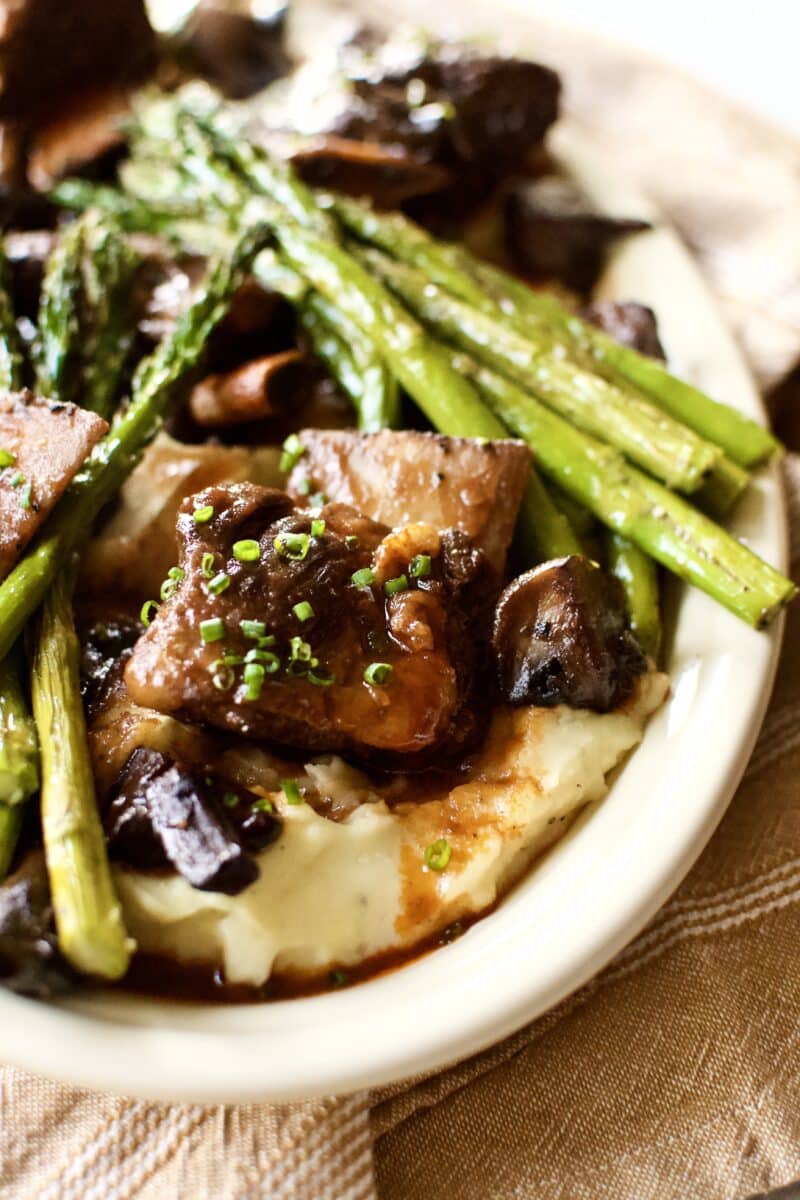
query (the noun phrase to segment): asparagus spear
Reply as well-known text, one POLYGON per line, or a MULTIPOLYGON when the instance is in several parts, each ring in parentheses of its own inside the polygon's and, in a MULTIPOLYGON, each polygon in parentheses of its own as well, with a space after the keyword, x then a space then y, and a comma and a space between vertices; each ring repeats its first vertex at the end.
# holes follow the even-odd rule
POLYGON ((571 523, 567 516, 559 507, 542 481, 535 466, 532 467, 525 499, 525 503, 532 514, 531 526, 533 533, 533 542, 538 562, 566 556, 584 554, 584 548, 571 523))
POLYGON ((300 307, 300 320, 316 354, 326 362, 334 376, 352 400, 358 416, 358 428, 365 431, 374 431, 384 428, 398 428, 400 423, 400 398, 397 382, 360 329, 344 316, 338 308, 318 294, 312 293, 300 307))
POLYGON ((643 551, 682 578, 700 588, 752 626, 763 629, 797 593, 794 584, 684 500, 629 463, 618 452, 577 429, 513 383, 465 355, 454 353, 450 361, 476 384, 499 418, 534 448, 539 468, 602 521, 610 530, 624 535, 643 551))
POLYGON ((480 260, 463 247, 439 241, 399 213, 377 213, 362 202, 341 196, 326 201, 356 236, 423 270, 427 277, 486 314, 505 317, 521 335, 545 327, 565 338, 584 363, 606 372, 610 381, 633 384, 666 412, 724 450, 739 465, 752 468, 775 454, 780 448, 776 439, 763 427, 670 374, 662 364, 620 344, 604 332, 575 316, 555 296, 532 288, 498 268, 480 260))
POLYGON ((36 730, 25 699, 21 677, 19 653, 13 652, 0 665, 0 882, 5 877, 10 866, 24 817, 24 803, 38 791, 39 777, 38 766, 39 760, 36 730))
POLYGON ((428 327, 461 349, 465 349, 496 370, 533 391, 545 403, 581 429, 612 444, 633 461, 669 485, 691 493, 702 485, 721 453, 647 402, 625 395, 602 378, 565 359, 558 345, 554 347, 546 334, 524 338, 505 323, 483 313, 427 281, 424 273, 375 250, 358 250, 358 259, 373 269, 428 327))
POLYGON ((127 938, 107 859, 103 832, 98 812, 79 686, 79 646, 72 615, 71 570, 63 570, 50 589, 41 614, 31 670, 32 703, 42 745, 41 817, 47 864, 60 948, 67 959, 77 970, 111 980, 120 978, 127 969, 133 944, 127 938))
POLYGON ((661 639, 658 575, 656 563, 637 546, 622 535, 610 532, 606 540, 607 567, 620 581, 626 594, 631 628, 645 652, 657 662, 661 639))
POLYGON ((23 356, 16 326, 15 317, 10 292, 9 273, 4 244, 0 238, 0 389, 8 391, 18 390, 22 386, 23 378, 23 356))
POLYGON ((198 295, 173 332, 136 371, 130 404, 95 450, 46 524, 40 537, 0 585, 0 658, 6 655, 32 614, 40 604, 56 574, 99 513, 124 482, 175 399, 176 387, 201 358, 208 336, 224 313, 250 262, 269 234, 258 226, 246 232, 229 261, 212 264, 198 295))
POLYGON ((23 822, 24 811, 21 805, 8 806, 3 803, 0 807, 0 882, 5 879, 11 865, 23 822))
POLYGON ((67 227, 45 268, 38 322, 37 387, 42 394, 58 398, 62 402, 75 402, 108 418, 114 403, 119 377, 132 345, 132 284, 138 260, 116 223, 91 212, 67 227))

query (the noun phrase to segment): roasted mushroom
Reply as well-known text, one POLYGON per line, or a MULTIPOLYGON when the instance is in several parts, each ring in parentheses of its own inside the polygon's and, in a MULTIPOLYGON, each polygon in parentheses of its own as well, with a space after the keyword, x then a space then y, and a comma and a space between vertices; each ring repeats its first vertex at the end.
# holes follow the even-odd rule
POLYGON ((21 994, 44 998, 69 990, 75 984, 75 975, 59 951, 54 925, 49 885, 43 851, 31 851, 23 860, 17 870, 0 885, 0 982, 6 987, 21 994))
POLYGON ((236 895, 256 880, 260 871, 251 854, 264 848, 279 834, 280 822, 266 807, 254 807, 237 791, 216 789, 213 779, 198 780, 187 767, 158 751, 141 747, 130 756, 106 809, 104 823, 111 858, 143 871, 171 867, 197 889, 236 895), (230 821, 227 814, 240 810, 230 821))
POLYGON ((601 273, 608 249, 620 237, 650 229, 649 223, 643 220, 608 216, 597 212, 589 199, 574 182, 561 176, 550 174, 520 184, 509 192, 505 200, 507 250, 515 269, 539 278, 558 281, 581 294, 588 293, 601 273))
POLYGON ((497 684, 501 697, 512 704, 534 704, 548 707, 560 704, 606 712, 618 706, 630 695, 636 677, 646 671, 646 659, 629 629, 624 597, 620 583, 591 560, 577 555, 545 563, 515 579, 502 593, 495 612, 492 635, 497 684))
POLYGON ((633 301, 619 302, 608 300, 597 300, 583 308, 581 315, 587 320, 622 344, 636 350, 640 353, 664 361, 666 356, 659 337, 656 315, 650 307, 633 301))
POLYGON ((215 428, 278 417, 290 410, 301 407, 304 385, 312 379, 308 361, 300 351, 292 349, 277 354, 261 357, 225 374, 210 375, 195 386, 190 396, 189 407, 193 421, 205 428, 215 428))

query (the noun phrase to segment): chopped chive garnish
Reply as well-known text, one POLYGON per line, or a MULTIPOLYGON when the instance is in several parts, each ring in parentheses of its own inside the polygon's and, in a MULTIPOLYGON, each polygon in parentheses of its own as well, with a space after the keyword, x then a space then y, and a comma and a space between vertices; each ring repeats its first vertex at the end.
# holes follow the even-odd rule
POLYGON ((391 597, 396 594, 407 590, 408 586, 408 578, 404 573, 399 576, 388 580, 384 584, 384 590, 386 595, 391 597))
POLYGON ((272 803, 267 797, 261 797, 252 802, 251 806, 251 810, 255 812, 262 812, 270 814, 274 811, 272 803))
POLYGON ((393 674, 394 669, 391 664, 383 662, 373 662, 368 665, 364 672, 363 677, 366 682, 371 685, 382 686, 386 685, 390 680, 393 674))
POLYGON ((210 505, 204 505, 196 508, 193 512, 193 517, 194 523, 199 525, 208 523, 214 517, 214 508, 210 505))
POLYGON ((417 555, 411 561, 409 565, 409 573, 412 578, 417 579, 423 579, 429 577, 431 570, 431 557, 428 555, 417 555))
MULTIPOLYGON (((333 672, 329 675, 325 676, 320 675, 312 668, 307 675, 308 682, 316 686, 324 687, 328 687, 334 684, 336 680, 336 676, 333 672)), ((318 665, 315 660, 314 665, 318 665)))
POLYGON ((311 493, 312 487, 310 479, 306 476, 297 486, 297 490, 299 494, 307 496, 311 493))
POLYGON ((224 651, 221 661, 227 665, 232 666, 240 665, 245 661, 244 657, 234 652, 224 651))
POLYGON ((149 627, 153 618, 159 607, 158 603, 153 600, 147 600, 142 606, 140 612, 140 620, 145 627, 149 627))
POLYGON ((288 804, 293 805, 299 805, 303 803, 303 798, 297 781, 293 779, 284 779, 281 783, 281 787, 285 798, 288 804))
POLYGON ((11 476, 9 481, 12 487, 18 487, 25 483, 25 476, 22 472, 18 471, 11 476))
POLYGON ((258 648, 253 648, 246 653, 244 659, 244 663, 257 662, 263 664, 266 674, 274 674, 279 670, 281 663, 280 657, 271 651, 258 648))
POLYGON ((336 968, 331 970, 329 978, 331 983, 334 987, 342 987, 347 986, 350 982, 350 978, 346 972, 340 968, 336 968))
POLYGON ((312 537, 317 538, 322 537, 325 532, 326 524, 325 520, 320 518, 312 519, 310 531, 312 537))
POLYGON ((29 509, 31 506, 31 493, 32 491, 31 484, 29 481, 25 483, 20 492, 19 499, 19 504, 22 509, 29 509))
POLYGON ((441 871, 446 868, 451 858, 452 851, 449 843, 445 838, 440 838, 426 848, 424 852, 424 861, 426 866, 430 869, 436 871, 441 871))
POLYGON ((6 449, 0 449, 0 468, 4 468, 15 464, 16 460, 16 456, 13 453, 6 449))
POLYGON ((240 629, 244 637, 251 640, 257 640, 263 637, 265 633, 266 627, 264 622, 256 620, 243 619, 240 623, 240 629))
POLYGON ((288 436, 284 442, 282 447, 283 451, 279 464, 280 470, 286 472, 291 471, 302 456, 306 449, 296 434, 293 433, 288 436))
POLYGON ((243 679, 246 689, 245 698, 250 701, 257 701, 260 697, 265 675, 265 669, 260 663, 250 662, 245 665, 243 673, 243 679))
POLYGON ((234 543, 232 549, 233 556, 238 562, 248 563, 257 561, 260 557, 260 545, 255 539, 244 539, 234 543))
POLYGON ((351 580, 354 585, 359 588, 363 588, 370 587, 375 581, 375 572, 370 568, 363 568, 358 570, 351 575, 351 580))
POLYGON ((315 614, 313 607, 308 601, 301 601, 294 605, 292 610, 297 619, 303 622, 313 618, 315 614))
POLYGON ((203 554, 201 565, 201 570, 203 575, 206 579, 210 579, 214 576, 215 570, 215 555, 211 552, 207 552, 203 554))
POLYGON ((169 570, 167 579, 162 583, 160 591, 160 596, 162 600, 167 600, 177 592, 179 584, 185 577, 185 572, 180 568, 176 566, 169 570))
POLYGON ((302 561, 307 555, 311 539, 307 533, 281 533, 276 536, 273 545, 279 556, 295 561, 302 561))
POLYGON ((240 798, 235 792, 225 792, 222 799, 223 803, 226 807, 232 808, 237 807, 240 802, 240 798))
POLYGON ((220 640, 224 637, 225 631, 224 621, 219 616, 201 621, 199 627, 200 636, 202 641, 206 644, 212 643, 220 640))
POLYGON ((358 547, 359 543, 359 539, 357 535, 347 535, 345 538, 345 544, 348 549, 354 549, 358 547))
POLYGON ((228 691, 234 686, 236 679, 235 673, 232 666, 226 663, 224 658, 215 661, 212 665, 211 670, 212 683, 215 688, 220 691, 228 691))
POLYGON ((264 636, 260 636, 257 643, 259 648, 265 648, 274 646, 276 642, 276 637, 272 634, 264 636))
POLYGON ((290 658, 291 662, 299 662, 310 663, 312 660, 312 652, 310 644, 298 636, 295 636, 290 639, 290 658))
POLYGON ((208 592, 214 595, 220 595, 230 586, 231 580, 229 575, 225 572, 221 571, 210 580, 207 585, 208 592))

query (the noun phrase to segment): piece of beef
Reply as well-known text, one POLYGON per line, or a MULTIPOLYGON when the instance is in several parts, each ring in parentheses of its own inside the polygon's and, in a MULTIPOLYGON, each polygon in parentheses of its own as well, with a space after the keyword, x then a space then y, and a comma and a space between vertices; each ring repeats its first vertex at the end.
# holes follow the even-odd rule
POLYGON ((425 521, 438 529, 460 529, 484 552, 496 571, 501 575, 530 470, 530 450, 521 442, 509 440, 486 441, 413 431, 362 433, 352 430, 330 431, 303 429, 298 436, 305 449, 290 477, 287 491, 299 501, 310 490, 349 505, 389 526, 425 521))
MULTIPOLYGON (((213 782, 201 784, 186 766, 153 749, 139 748, 129 758, 105 809, 104 824, 111 859, 143 871, 172 867, 196 889, 237 895, 258 878, 259 868, 224 814, 222 807, 210 794, 213 782)), ((272 814, 265 812, 256 815, 258 830, 247 828, 244 814, 239 822, 251 848, 262 849, 279 833, 279 822, 272 814)), ((244 802, 240 794, 231 792, 239 804, 244 802)))
POLYGON ((133 702, 273 743, 320 752, 346 750, 366 759, 378 752, 381 763, 428 764, 455 750, 475 734, 478 717, 474 707, 476 662, 481 640, 476 631, 486 619, 492 591, 487 560, 456 530, 440 535, 432 526, 416 524, 392 532, 347 506, 330 503, 318 510, 298 509, 284 492, 246 484, 208 489, 183 505, 177 523, 183 581, 137 644, 124 676, 133 702), (358 574, 370 569, 375 580, 358 574))
POLYGON ((58 949, 48 879, 43 852, 38 850, 27 854, 16 871, 0 885, 0 984, 16 992, 39 998, 47 998, 71 989, 76 984, 76 976, 58 949))
POLYGON ((612 244, 621 237, 650 229, 649 223, 643 220, 608 216, 597 212, 581 189, 568 178, 551 174, 521 183, 510 191, 505 198, 505 213, 507 250, 515 269, 541 279, 556 280, 581 294, 588 294, 603 270, 607 253, 612 244))
POLYGON ((666 356, 659 337, 656 315, 650 307, 633 301, 618 302, 609 300, 597 300, 584 307, 580 313, 583 317, 623 345, 630 347, 645 355, 665 361, 666 356))
POLYGON ((619 581, 587 558, 572 556, 545 563, 513 580, 503 593, 496 608, 491 637, 500 697, 513 704, 534 704, 548 707, 563 703, 575 708, 587 708, 606 713, 629 697, 636 677, 646 671, 646 659, 629 628, 625 599, 619 581))
POLYGON ((80 664, 81 694, 89 718, 103 707, 122 672, 134 645, 144 628, 140 622, 125 616, 120 616, 96 622, 81 633, 81 660, 80 664))
POLYGON ((62 0, 3 0, 0 4, 0 118, 12 117, 16 120, 39 115, 91 81, 94 86, 115 82, 137 82, 145 77, 155 64, 155 39, 147 17, 144 0, 82 0, 78 3, 66 3, 62 0))
POLYGON ((108 429, 107 423, 98 416, 74 405, 52 402, 25 391, 0 395, 0 448, 6 464, 0 472, 0 578, 6 577, 24 548, 45 520, 92 449, 108 429))

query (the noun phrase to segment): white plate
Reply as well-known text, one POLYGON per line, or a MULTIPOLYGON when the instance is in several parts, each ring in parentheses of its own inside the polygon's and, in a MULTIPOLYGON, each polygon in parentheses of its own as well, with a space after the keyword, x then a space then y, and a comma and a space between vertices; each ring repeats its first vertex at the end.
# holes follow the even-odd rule
MULTIPOLYGON (((605 801, 488 917, 453 944, 372 982, 318 997, 256 1005, 215 1008, 153 1001, 107 993, 81 994, 60 1005, 39 1003, 0 992, 0 1060, 82 1086, 151 1098, 203 1102, 283 1101, 383 1084, 453 1062, 509 1034, 565 997, 603 967, 642 927, 686 874, 722 815, 745 768, 767 704, 780 643, 780 629, 756 634, 696 591, 682 593, 671 663, 672 698, 654 720, 605 801)), ((628 241, 604 280, 606 292, 653 304, 672 361, 690 378, 748 414, 764 417, 754 386, 688 254, 673 234, 664 229, 628 241)), ((579 132, 563 124, 554 140, 557 151, 606 209, 632 215, 655 216, 617 167, 586 146, 579 132)), ((760 477, 736 517, 735 532, 775 565, 785 564, 785 522, 778 468, 760 477)))

